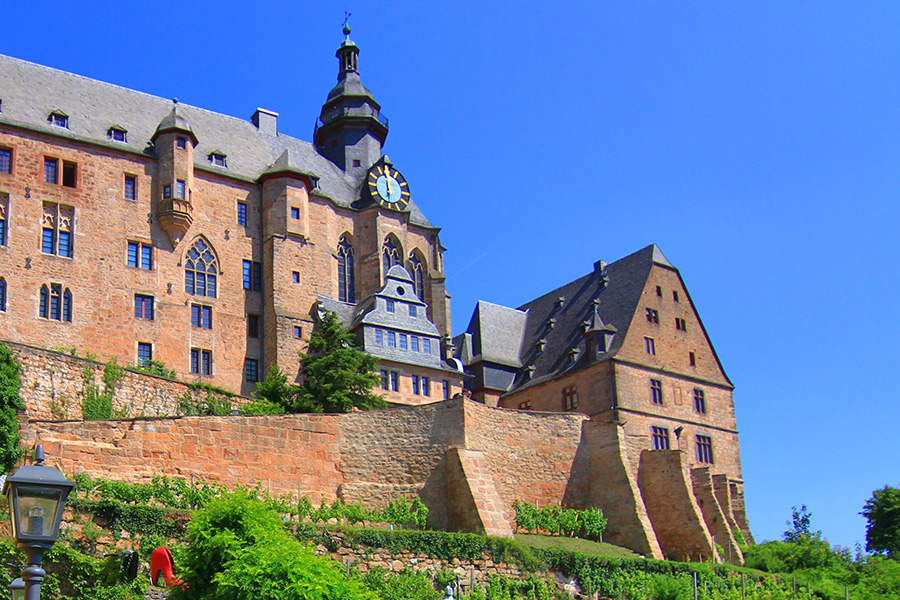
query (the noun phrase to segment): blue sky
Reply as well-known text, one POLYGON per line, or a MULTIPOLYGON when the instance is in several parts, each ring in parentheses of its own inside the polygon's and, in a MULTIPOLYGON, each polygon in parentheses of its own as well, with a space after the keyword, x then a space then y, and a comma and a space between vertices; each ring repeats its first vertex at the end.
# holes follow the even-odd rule
POLYGON ((815 527, 834 544, 864 543, 865 521, 857 514, 875 487, 900 484, 896 455, 898 299, 900 157, 900 4, 885 2, 612 2, 408 2, 358 3, 268 2, 47 2, 4 4, 2 53, 246 119, 259 106, 280 112, 280 131, 309 141, 322 103, 337 74, 336 49, 345 8, 352 12, 353 39, 361 48, 359 71, 392 121, 385 150, 409 182, 414 200, 442 233, 455 332, 465 328, 477 298, 513 307, 589 271, 596 260, 615 260, 655 241, 681 271, 727 372, 735 384, 750 526, 759 540, 779 538, 793 505, 808 504, 815 527))

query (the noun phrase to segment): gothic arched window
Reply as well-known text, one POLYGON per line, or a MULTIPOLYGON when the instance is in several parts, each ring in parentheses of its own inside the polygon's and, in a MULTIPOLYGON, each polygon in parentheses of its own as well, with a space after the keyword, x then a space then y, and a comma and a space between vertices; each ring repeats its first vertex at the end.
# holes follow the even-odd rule
POLYGON ((355 303, 355 264, 353 247, 346 237, 342 237, 337 249, 338 273, 338 299, 343 302, 351 303, 355 303))
POLYGON ((72 320, 72 294, 68 288, 63 288, 62 284, 55 283, 47 284, 41 286, 40 295, 40 317, 45 319, 69 322, 72 320))
POLYGON ((192 245, 187 252, 185 260, 185 290, 188 294, 216 298, 217 260, 211 248, 203 238, 198 238, 192 245))
POLYGON ((385 239, 383 247, 383 260, 384 274, 386 276, 391 267, 401 264, 401 254, 398 246, 391 237, 385 239))
POLYGON ((425 301, 425 289, 424 285, 425 271, 423 263, 415 252, 411 253, 409 258, 410 272, 414 282, 414 286, 417 297, 421 300, 425 301))

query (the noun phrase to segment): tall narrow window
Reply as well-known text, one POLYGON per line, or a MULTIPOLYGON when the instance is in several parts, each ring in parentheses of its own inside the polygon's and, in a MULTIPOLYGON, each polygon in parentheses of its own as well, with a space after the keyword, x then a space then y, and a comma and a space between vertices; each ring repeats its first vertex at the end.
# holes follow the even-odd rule
POLYGON ((137 196, 136 187, 137 189, 137 180, 135 176, 131 175, 124 175, 124 195, 125 199, 130 200, 136 200, 137 196))
POLYGON ((396 347, 396 336, 395 332, 389 330, 388 335, 388 347, 396 347))
POLYGON ((381 385, 382 389, 387 390, 389 389, 388 371, 384 369, 380 370, 381 385))
POLYGON ((340 239, 340 242, 337 249, 338 275, 338 299, 342 302, 355 303, 355 264, 353 248, 346 237, 340 239))
POLYGON ((243 260, 243 288, 247 290, 257 291, 261 291, 262 283, 262 267, 261 263, 247 260, 243 260))
POLYGON ((407 350, 408 344, 408 338, 407 334, 403 333, 402 332, 399 336, 399 346, 401 350, 407 350))
POLYGON ((0 277, 0 312, 6 312, 7 294, 7 286, 6 282, 4 278, 0 277))
POLYGON ((690 366, 695 367, 696 365, 696 356, 694 352, 689 352, 689 362, 690 366))
POLYGON ((139 242, 133 242, 129 241, 127 245, 127 263, 129 267, 139 268, 145 270, 152 270, 152 246, 139 242))
POLYGON ((448 380, 443 380, 442 383, 442 395, 445 400, 450 398, 450 384, 448 380))
POLYGON ((415 375, 411 376, 413 394, 418 395, 420 394, 419 380, 419 376, 415 375))
POLYGON ((385 276, 386 276, 391 267, 401 264, 401 258, 400 250, 394 242, 392 238, 388 237, 384 241, 382 253, 383 263, 383 269, 385 276))
POLYGON ((51 254, 72 258, 73 254, 73 243, 74 207, 62 205, 54 203, 44 202, 43 207, 42 230, 42 253, 51 254))
POLYGON ((567 411, 575 410, 578 406, 578 398, 576 386, 569 386, 571 387, 564 388, 562 393, 563 399, 563 409, 567 411))
POLYGON ((181 199, 185 198, 185 180, 176 180, 176 198, 181 199))
POLYGON ((10 174, 12 171, 12 151, 9 149, 0 147, 0 174, 10 174))
POLYGON ((652 444, 654 450, 666 450, 670 449, 669 442, 669 432, 667 428, 653 426, 652 429, 652 444))
POLYGON ((8 238, 8 227, 9 195, 4 193, 0 193, 0 246, 4 246, 8 244, 7 236, 8 238))
POLYGON ((714 463, 713 455, 712 440, 710 436, 700 435, 696 435, 697 453, 698 462, 712 464, 714 463))
POLYGON ((259 381, 259 361, 255 358, 245 358, 245 382, 255 382, 259 381))
POLYGON ((652 403, 662 405, 663 403, 663 395, 662 384, 661 380, 652 379, 650 380, 651 388, 651 399, 652 403))
POLYGON ((656 354, 655 347, 655 340, 649 337, 645 337, 645 349, 647 354, 654 355, 656 354))
POLYGON ((694 403, 696 412, 704 414, 706 413, 705 393, 704 390, 695 388, 693 391, 694 399, 694 403))
POLYGON ((247 203, 243 202, 237 202, 237 221, 238 225, 247 226, 248 222, 247 217, 247 203))
POLYGON ((430 385, 429 378, 423 376, 421 379, 422 391, 423 396, 430 396, 430 385))
POLYGON ((422 342, 423 344, 422 351, 427 354, 431 354, 431 342, 430 338, 423 338, 422 342))
POLYGON ((248 314, 247 319, 248 317, 248 338, 259 338, 259 328, 260 318, 258 314, 248 314))
POLYGON ((138 366, 143 367, 148 366, 152 358, 152 343, 138 342, 137 355, 137 362, 138 366))
POLYGON ((52 158, 44 158, 44 182, 52 184, 58 184, 58 167, 59 163, 58 159, 52 158))
POLYGON ((394 371, 390 371, 390 377, 391 391, 395 392, 399 391, 399 374, 394 371))
POLYGON ((682 318, 677 318, 676 316, 675 320, 676 328, 677 330, 685 332, 686 330, 686 320, 682 318))
POLYGON ((424 267, 422 262, 415 253, 411 253, 409 258, 410 272, 413 279, 415 292, 419 299, 424 300, 424 267))
POLYGON ((185 265, 185 290, 188 294, 215 298, 217 281, 217 261, 210 247, 202 238, 198 238, 192 245, 186 254, 185 265))

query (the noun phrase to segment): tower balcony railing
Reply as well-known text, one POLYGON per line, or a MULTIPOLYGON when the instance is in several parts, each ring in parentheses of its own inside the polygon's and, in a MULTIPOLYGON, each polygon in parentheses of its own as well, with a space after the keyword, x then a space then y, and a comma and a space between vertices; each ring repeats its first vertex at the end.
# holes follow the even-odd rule
POLYGON ((389 119, 379 111, 370 109, 365 107, 337 107, 325 113, 316 120, 316 129, 340 117, 347 116, 368 116, 376 118, 379 122, 387 128, 389 125, 389 119))

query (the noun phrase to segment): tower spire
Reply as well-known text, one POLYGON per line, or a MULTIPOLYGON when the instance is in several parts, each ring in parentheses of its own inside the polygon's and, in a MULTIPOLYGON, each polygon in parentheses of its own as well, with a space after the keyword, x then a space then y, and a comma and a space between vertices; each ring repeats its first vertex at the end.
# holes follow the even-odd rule
POLYGON ((380 107, 373 95, 361 82, 358 70, 358 60, 359 48, 350 37, 349 13, 346 13, 342 30, 344 37, 336 52, 339 63, 338 83, 329 93, 318 120, 314 136, 315 144, 320 153, 346 172, 362 178, 368 168, 378 160, 388 131, 388 119, 381 114, 380 107))

